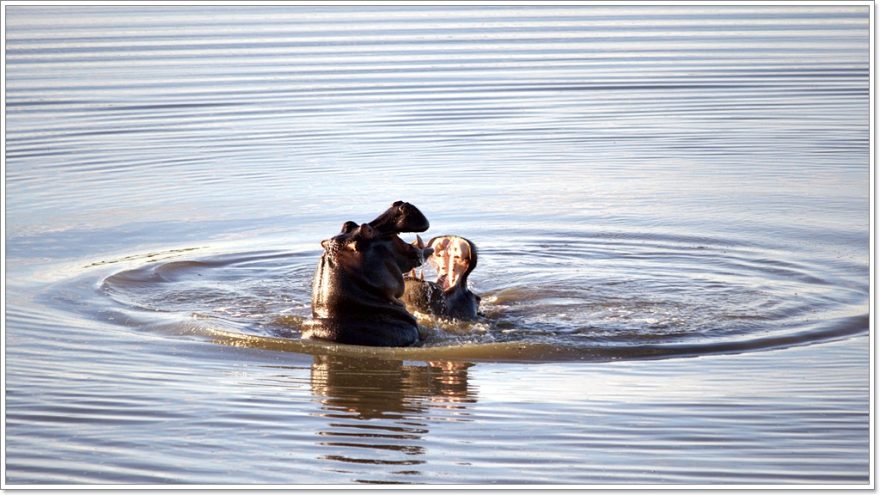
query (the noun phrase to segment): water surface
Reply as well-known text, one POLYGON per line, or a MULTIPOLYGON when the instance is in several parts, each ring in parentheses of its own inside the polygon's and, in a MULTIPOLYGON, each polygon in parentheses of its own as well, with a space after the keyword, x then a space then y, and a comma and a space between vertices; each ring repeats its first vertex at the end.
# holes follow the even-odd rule
POLYGON ((6 299, 6 481, 11 484, 521 484, 867 484, 869 473, 869 11, 867 6, 765 6, 331 7, 8 6, 7 10, 6 299), (473 324, 419 317, 427 342, 415 349, 373 349, 301 341, 300 326, 310 315, 310 287, 321 246, 346 220, 367 221, 401 198, 417 205, 432 222, 428 235, 462 234, 480 247, 480 263, 470 282, 483 297, 483 317, 473 324))

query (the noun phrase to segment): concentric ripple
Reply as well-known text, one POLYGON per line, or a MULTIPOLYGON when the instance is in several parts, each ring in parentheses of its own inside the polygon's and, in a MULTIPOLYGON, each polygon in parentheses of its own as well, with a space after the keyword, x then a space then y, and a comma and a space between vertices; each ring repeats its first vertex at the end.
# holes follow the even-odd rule
MULTIPOLYGON (((653 236, 610 238, 603 235, 566 233, 554 238, 508 246, 498 242, 481 249, 481 266, 472 276, 472 286, 483 295, 482 316, 477 322, 450 321, 417 314, 427 340, 420 348, 384 350, 334 346, 342 352, 365 352, 430 357, 437 355, 486 360, 619 359, 741 352, 814 343, 866 332, 869 318, 864 312, 862 287, 844 287, 819 277, 808 265, 774 259, 766 249, 706 239, 696 246, 692 240, 653 236)), ((301 323, 310 317, 311 279, 319 251, 272 251, 268 250, 193 257, 189 253, 113 273, 100 283, 100 297, 107 297, 135 323, 133 331, 152 331, 171 336, 200 336, 227 344, 305 352, 326 351, 327 344, 299 340, 301 323)))

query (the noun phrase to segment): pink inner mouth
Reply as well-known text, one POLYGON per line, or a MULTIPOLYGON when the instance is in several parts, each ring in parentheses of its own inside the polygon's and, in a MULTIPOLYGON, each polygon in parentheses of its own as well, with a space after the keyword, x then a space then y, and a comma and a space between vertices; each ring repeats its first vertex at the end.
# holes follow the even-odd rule
POLYGON ((466 241, 460 238, 453 236, 446 236, 434 240, 430 247, 434 248, 434 252, 428 260, 432 267, 437 271, 438 275, 437 283, 441 286, 444 291, 453 287, 459 283, 463 274, 467 272, 471 258, 470 247, 466 241))

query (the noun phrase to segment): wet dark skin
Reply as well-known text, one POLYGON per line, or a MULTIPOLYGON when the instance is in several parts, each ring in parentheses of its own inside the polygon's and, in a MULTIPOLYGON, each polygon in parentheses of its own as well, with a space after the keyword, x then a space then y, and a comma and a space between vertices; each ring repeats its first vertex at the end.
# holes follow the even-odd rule
POLYGON ((324 250, 314 277, 312 295, 313 320, 305 325, 302 338, 324 340, 347 344, 375 346, 410 346, 418 343, 420 338, 416 321, 400 299, 405 290, 404 273, 422 265, 433 252, 432 248, 406 243, 397 235, 402 232, 423 232, 429 228, 429 222, 416 206, 399 201, 371 222, 359 225, 351 221, 344 223, 339 234, 322 242, 324 250))

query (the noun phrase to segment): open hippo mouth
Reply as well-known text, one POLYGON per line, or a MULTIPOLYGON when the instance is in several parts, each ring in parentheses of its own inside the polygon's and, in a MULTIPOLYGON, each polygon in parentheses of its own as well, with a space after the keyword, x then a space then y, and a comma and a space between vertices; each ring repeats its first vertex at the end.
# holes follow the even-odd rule
POLYGON ((476 253, 471 243, 462 237, 454 236, 441 236, 434 238, 428 243, 428 247, 433 249, 433 253, 427 260, 438 274, 437 284, 446 292, 450 291, 457 285, 466 279, 468 274, 472 271, 476 263, 476 253))
MULTIPOLYGON (((425 281, 422 276, 416 276, 415 270, 405 278, 405 290, 402 300, 411 311, 425 313, 446 318, 473 320, 479 316, 480 297, 468 289, 468 277, 477 265, 477 248, 472 242, 462 237, 451 235, 445 235, 432 238, 425 249, 428 264, 437 272, 438 277, 436 282, 425 281)), ((423 247, 421 240, 417 238, 416 247, 423 247)))

